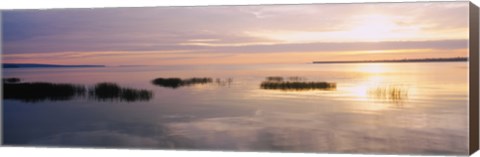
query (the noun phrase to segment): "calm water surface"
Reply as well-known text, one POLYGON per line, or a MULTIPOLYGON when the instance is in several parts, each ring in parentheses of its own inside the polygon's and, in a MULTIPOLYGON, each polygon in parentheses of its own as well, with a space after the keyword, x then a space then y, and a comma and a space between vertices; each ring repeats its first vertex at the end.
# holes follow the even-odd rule
POLYGON ((125 87, 151 90, 154 96, 148 101, 129 102, 119 101, 98 101, 81 97, 64 101, 42 101, 33 103, 17 100, 3 100, 4 124, 4 143, 8 145, 24 145, 143 148, 214 150, 309 152, 399 153, 404 154, 467 154, 468 121, 467 116, 468 90, 467 77, 468 67, 467 62, 450 63, 376 63, 354 64, 309 64, 229 66, 156 66, 89 68, 42 68, 4 69, 4 77, 19 77, 25 82, 43 82, 83 84, 89 87, 100 82, 114 82, 125 87), (268 76, 299 77, 308 81, 323 81, 337 83, 335 90, 275 90, 261 89, 260 85, 268 76), (169 88, 154 85, 150 81, 159 77, 177 77, 181 78, 202 77, 218 78, 222 83, 215 83, 169 88), (394 96, 388 93, 393 89, 402 93, 394 96))

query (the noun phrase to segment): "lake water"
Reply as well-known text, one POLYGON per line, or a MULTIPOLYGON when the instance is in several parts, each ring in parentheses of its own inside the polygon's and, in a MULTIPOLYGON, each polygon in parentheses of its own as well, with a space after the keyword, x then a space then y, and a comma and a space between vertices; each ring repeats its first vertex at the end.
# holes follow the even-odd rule
POLYGON ((45 82, 82 84, 88 86, 101 82, 113 82, 123 87, 151 90, 154 96, 146 101, 126 101, 114 100, 100 101, 79 96, 69 100, 53 101, 49 100, 30 102, 14 99, 3 100, 3 114, 4 144, 9 145, 102 147, 207 150, 306 152, 377 153, 422 154, 468 154, 468 62, 445 62, 443 63, 374 63, 352 64, 288 64, 208 66, 148 66, 126 67, 84 68, 39 68, 3 69, 4 77, 19 77, 24 82, 45 82), (260 84, 269 76, 298 77, 307 81, 323 81, 336 83, 336 89, 287 90, 261 89, 260 84), (158 86, 150 82, 159 77, 177 77, 181 78, 204 77, 214 78, 215 82, 173 88, 158 86), (389 94, 393 90, 401 94, 389 94))

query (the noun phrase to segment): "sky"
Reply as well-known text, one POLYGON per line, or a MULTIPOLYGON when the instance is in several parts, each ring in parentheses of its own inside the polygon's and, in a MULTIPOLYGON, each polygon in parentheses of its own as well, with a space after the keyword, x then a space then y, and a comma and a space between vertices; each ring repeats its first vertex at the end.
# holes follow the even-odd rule
POLYGON ((81 64, 124 65, 172 65, 195 64, 259 64, 282 63, 308 63, 315 61, 354 60, 459 57, 468 56, 468 2, 419 2, 417 3, 374 3, 350 4, 281 5, 237 6, 122 8, 68 9, 30 10, 16 10, 2 11, 3 63, 81 64))

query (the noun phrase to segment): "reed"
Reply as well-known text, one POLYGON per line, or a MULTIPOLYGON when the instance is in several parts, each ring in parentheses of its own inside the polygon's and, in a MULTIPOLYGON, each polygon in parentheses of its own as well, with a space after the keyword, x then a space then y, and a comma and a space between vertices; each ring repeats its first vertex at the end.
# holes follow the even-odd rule
POLYGON ((171 88, 176 88, 184 86, 188 86, 198 84, 203 84, 212 83, 214 79, 210 78, 195 78, 183 79, 183 80, 179 78, 157 78, 153 80, 152 79, 152 84, 159 86, 171 88))
POLYGON ((117 100, 129 102, 138 101, 145 101, 149 100, 153 97, 153 93, 150 91, 141 89, 141 90, 129 88, 121 87, 115 83, 106 82, 100 83, 99 83, 89 89, 89 95, 93 97, 98 100, 105 101, 111 100, 109 101, 117 100))
POLYGON ((284 80, 284 78, 279 76, 268 76, 270 77, 266 77, 266 81, 269 81, 280 82, 284 80))
POLYGON ((266 77, 265 81, 272 81, 276 82, 289 81, 305 81, 306 79, 307 78, 296 76, 286 77, 286 78, 279 76, 268 76, 270 77, 266 77))
POLYGON ((103 83, 99 83, 94 86, 94 87, 89 89, 89 94, 92 96, 94 96, 99 99, 113 99, 118 98, 121 93, 121 89, 122 90, 118 85, 114 83, 105 82, 103 83))
POLYGON ((155 79, 151 82, 155 85, 162 86, 162 87, 177 88, 181 86, 182 84, 182 80, 179 78, 158 78, 156 79, 155 79))
POLYGON ((3 79, 3 83, 18 83, 22 80, 19 78, 3 78, 2 81, 3 79))
POLYGON ((265 81, 261 83, 260 87, 263 89, 283 90, 331 90, 336 89, 336 83, 322 82, 310 82, 286 81, 282 82, 272 81, 265 81))
POLYGON ((36 102, 48 100, 55 101, 59 101, 70 100, 77 96, 84 96, 87 92, 91 98, 95 98, 97 100, 117 100, 130 102, 135 101, 145 101, 150 99, 153 97, 153 93, 150 91, 141 89, 141 90, 129 88, 125 88, 113 83, 106 82, 97 84, 87 89, 84 85, 65 84, 51 83, 40 82, 26 83, 17 83, 21 80, 18 78, 3 78, 4 98, 9 99, 18 100, 26 102, 36 102))
POLYGON ((4 83, 3 86, 4 90, 3 95, 5 99, 9 99, 18 100, 26 102, 37 102, 47 100, 56 101, 65 100, 69 100, 77 96, 84 95, 86 90, 84 86, 71 84, 59 84, 53 83, 35 82, 33 83, 4 83))
POLYGON ((190 79, 186 79, 182 80, 182 85, 187 85, 202 84, 212 83, 213 81, 213 79, 211 78, 188 78, 190 79))
POLYGON ((396 102, 402 102, 408 98, 408 89, 404 87, 396 86, 388 86, 386 87, 379 87, 371 89, 368 91, 369 95, 373 96, 375 98, 379 99, 388 100, 396 102))
POLYGON ((232 78, 223 79, 217 78, 216 77, 215 82, 216 84, 220 86, 230 86, 232 84, 233 80, 232 78))
POLYGON ((291 76, 293 77, 288 77, 288 80, 291 81, 305 81, 306 79, 307 78, 296 76, 291 76))

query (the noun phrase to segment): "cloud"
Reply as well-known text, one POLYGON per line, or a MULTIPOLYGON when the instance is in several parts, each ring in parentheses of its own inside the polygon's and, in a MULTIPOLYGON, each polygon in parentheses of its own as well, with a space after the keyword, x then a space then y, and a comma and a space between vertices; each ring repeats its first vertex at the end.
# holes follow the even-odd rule
POLYGON ((382 50, 405 49, 445 49, 449 50, 456 49, 462 49, 466 48, 468 44, 468 40, 442 40, 440 41, 399 41, 377 42, 366 42, 328 43, 301 43, 285 44, 263 45, 234 46, 219 46, 215 51, 221 52, 240 53, 270 53, 293 52, 321 52, 350 51, 373 50, 382 50))
POLYGON ((345 60, 352 59, 357 60, 362 58, 362 56, 351 57, 355 54, 362 54, 367 57, 372 51, 376 52, 375 57, 371 56, 369 58, 385 59, 394 58, 408 58, 417 57, 421 58, 438 57, 449 57, 466 56, 468 51, 466 49, 468 44, 467 40, 445 40, 443 41, 410 41, 388 42, 361 42, 339 43, 300 43, 264 45, 220 46, 199 46, 194 50, 186 50, 182 51, 182 45, 171 50, 157 51, 118 51, 76 52, 26 53, 10 54, 3 54, 4 61, 15 63, 29 62, 36 63, 75 64, 105 64, 109 65, 128 64, 181 64, 240 64, 263 63, 302 63, 311 61, 320 58, 332 60, 338 60, 338 56, 345 60))
MULTIPOLYGON (((67 57, 98 55, 116 57, 109 52, 122 53, 124 57, 128 53, 141 55, 147 52, 154 52, 158 55, 168 52, 174 52, 179 54, 222 53, 226 55, 241 53, 253 54, 258 53, 350 51, 389 49, 436 49, 449 50, 466 48, 468 36, 467 2, 440 2, 426 3, 388 3, 342 4, 288 5, 233 6, 187 7, 112 8, 94 9, 17 10, 2 11, 3 39, 3 53, 17 61, 28 56, 33 57, 37 54, 67 57), (383 15, 387 17, 386 24, 392 24, 393 40, 380 40, 376 42, 366 42, 361 39, 370 37, 369 33, 363 33, 361 28, 357 36, 348 40, 343 40, 343 36, 330 32, 348 32, 360 25, 367 23, 372 19, 370 15, 383 15), (299 32, 317 36, 311 40, 297 40, 285 41, 290 37, 272 38, 276 32, 299 32), (397 34, 406 35, 404 39, 400 40, 397 34), (331 33, 325 37, 321 35, 331 33)), ((371 21, 371 25, 375 25, 375 21, 371 21)))

